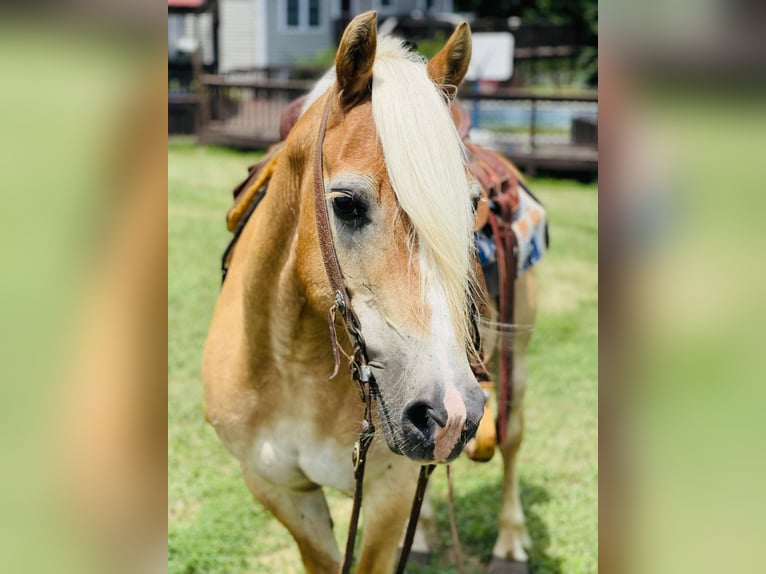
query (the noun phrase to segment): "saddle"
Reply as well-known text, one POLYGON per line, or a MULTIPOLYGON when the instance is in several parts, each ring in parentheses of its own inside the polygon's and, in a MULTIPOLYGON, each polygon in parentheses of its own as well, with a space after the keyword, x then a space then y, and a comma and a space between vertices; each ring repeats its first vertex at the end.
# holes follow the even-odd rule
MULTIPOLYGON (((513 324, 513 303, 514 281, 519 272, 535 263, 546 249, 548 240, 544 208, 525 187, 521 174, 510 162, 494 151, 474 143, 468 137, 471 125, 470 116, 464 106, 455 99, 450 107, 452 116, 467 153, 469 168, 482 186, 482 194, 476 208, 475 229, 477 249, 489 297, 498 301, 500 323, 513 324)), ((281 141, 270 147, 263 158, 248 168, 248 176, 233 189, 234 203, 227 213, 227 229, 236 235, 223 257, 223 272, 225 276, 232 246, 255 207, 266 192, 270 179, 281 156, 284 141, 299 117, 305 100, 305 96, 292 101, 282 114, 280 125, 281 141)), ((495 387, 484 365, 474 365, 474 373, 488 398, 484 415, 474 438, 466 445, 465 452, 472 460, 485 462, 493 458, 498 436, 506 437, 505 427, 512 401, 512 352, 503 344, 500 356, 500 383, 499 404, 495 407, 495 387), (497 409, 497 423, 493 413, 497 409)))

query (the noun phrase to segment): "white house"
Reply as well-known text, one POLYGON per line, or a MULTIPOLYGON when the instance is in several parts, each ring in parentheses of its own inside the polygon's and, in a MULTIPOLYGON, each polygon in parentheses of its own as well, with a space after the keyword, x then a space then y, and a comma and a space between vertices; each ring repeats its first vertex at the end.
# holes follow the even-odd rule
MULTIPOLYGON (((383 20, 387 16, 408 14, 414 11, 448 13, 453 9, 453 0, 217 0, 219 22, 218 35, 218 70, 224 72, 237 69, 295 64, 299 61, 310 59, 317 53, 334 45, 338 26, 347 23, 354 15, 375 9, 383 20)), ((214 28, 215 0, 168 0, 168 56, 170 61, 176 60, 181 53, 196 44, 201 47, 204 64, 212 64, 214 60, 214 28)))
POLYGON ((300 60, 305 60, 335 44, 336 21, 347 21, 354 15, 370 10, 376 10, 380 16, 409 13, 416 10, 442 12, 452 12, 452 0, 219 0, 220 25, 219 44, 220 55, 219 70, 223 72, 235 69, 294 64, 300 60))

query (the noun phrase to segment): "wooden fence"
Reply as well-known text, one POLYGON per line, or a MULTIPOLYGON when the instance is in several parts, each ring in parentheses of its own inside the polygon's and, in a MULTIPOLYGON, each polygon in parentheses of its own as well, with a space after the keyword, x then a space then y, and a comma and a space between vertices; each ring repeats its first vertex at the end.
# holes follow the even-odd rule
MULTIPOLYGON (((594 92, 563 94, 545 94, 516 89, 507 89, 488 92, 473 90, 461 90, 458 96, 469 109, 477 106, 485 110, 489 106, 501 111, 510 112, 511 108, 524 112, 526 128, 507 130, 499 123, 488 124, 481 113, 474 113, 473 127, 481 129, 481 134, 486 140, 478 142, 500 151, 526 173, 534 176, 539 169, 554 172, 580 173, 592 177, 598 174, 598 149, 597 126, 598 94, 594 92), (567 123, 565 128, 541 130, 541 116, 557 111, 566 111, 567 123)), ((477 135, 471 137, 477 139, 477 135)))
POLYGON ((279 140, 279 127, 281 114, 291 101, 309 91, 314 82, 294 80, 253 80, 249 81, 233 80, 219 76, 202 76, 200 84, 203 104, 199 137, 201 143, 223 145, 241 148, 265 148, 279 140))
MULTIPOLYGON (((503 117, 509 114, 524 118, 525 125, 506 129, 496 123, 481 131, 482 143, 498 149, 528 173, 534 174, 538 169, 580 172, 592 174, 597 173, 597 142, 596 117, 598 100, 596 93, 568 94, 542 94, 510 89, 488 92, 466 89, 460 92, 459 97, 474 115, 474 127, 484 128, 481 111, 490 108, 503 117), (555 133, 540 129, 540 118, 558 107, 568 112, 578 105, 587 108, 587 118, 575 117, 567 129, 560 129, 555 133)), ((265 148, 279 140, 280 115, 291 101, 309 91, 313 85, 314 80, 277 79, 259 76, 252 71, 244 70, 225 75, 201 75, 199 82, 199 94, 201 105, 197 134, 201 143, 253 149, 265 148)))

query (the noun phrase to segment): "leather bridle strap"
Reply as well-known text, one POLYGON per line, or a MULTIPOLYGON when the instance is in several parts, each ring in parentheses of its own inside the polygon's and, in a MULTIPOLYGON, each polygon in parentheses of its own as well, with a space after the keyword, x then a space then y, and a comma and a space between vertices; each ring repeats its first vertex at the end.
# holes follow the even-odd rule
POLYGON ((352 457, 354 466, 355 486, 353 503, 343 562, 340 569, 341 574, 349 574, 353 557, 363 493, 363 483, 366 460, 366 454, 374 436, 374 428, 369 421, 371 417, 371 395, 368 382, 366 386, 365 413, 359 437, 355 445, 352 457))
POLYGON ((326 202, 326 194, 324 184, 323 163, 323 144, 333 97, 331 92, 327 94, 319 130, 315 150, 313 179, 315 215, 319 242, 325 269, 332 288, 335 300, 334 305, 343 317, 352 335, 359 335, 359 322, 351 306, 350 298, 348 294, 338 260, 332 236, 326 202))
POLYGON ((396 574, 403 574, 405 570, 406 565, 413 542, 423 500, 425 496, 425 492, 429 478, 435 468, 436 465, 430 464, 421 466, 418 482, 405 537, 400 555, 399 562, 396 570, 396 574))
MULTIPOLYGON (((337 257, 330 226, 324 181, 323 145, 334 91, 327 94, 316 143, 313 170, 313 181, 315 216, 319 243, 324 265, 334 296, 334 301, 328 313, 328 321, 335 362, 335 368, 331 379, 337 374, 339 366, 339 349, 335 327, 336 312, 340 312, 354 347, 350 362, 352 378, 357 382, 365 408, 359 436, 354 448, 353 459, 355 478, 355 492, 345 552, 340 572, 346 574, 350 572, 363 496, 363 481, 368 449, 375 433, 371 405, 373 380, 358 318, 353 309, 337 257)), ((425 464, 421 470, 414 501, 397 572, 403 572, 412 543, 427 483, 434 466, 425 464)))
POLYGON ((514 303, 517 255, 516 239, 512 228, 494 213, 490 211, 488 218, 491 225, 497 252, 499 288, 499 308, 500 322, 506 325, 511 325, 510 331, 502 330, 500 336, 500 352, 499 363, 500 379, 499 400, 497 416, 497 437, 500 445, 505 445, 508 420, 512 409, 513 395, 513 337, 514 303))
POLYGON ((354 447, 353 458, 355 481, 354 499, 345 553, 340 573, 346 574, 350 571, 362 501, 364 472, 366 461, 366 454, 375 431, 371 418, 371 392, 370 383, 371 375, 359 322, 353 310, 337 257, 331 231, 326 202, 324 179, 323 145, 334 91, 327 94, 315 148, 313 179, 315 216, 319 243, 325 270, 333 291, 334 301, 328 313, 328 321, 335 363, 335 368, 331 378, 337 374, 339 366, 338 344, 335 329, 336 312, 340 313, 354 345, 353 355, 350 359, 353 379, 359 384, 361 397, 366 406, 358 440, 354 447))

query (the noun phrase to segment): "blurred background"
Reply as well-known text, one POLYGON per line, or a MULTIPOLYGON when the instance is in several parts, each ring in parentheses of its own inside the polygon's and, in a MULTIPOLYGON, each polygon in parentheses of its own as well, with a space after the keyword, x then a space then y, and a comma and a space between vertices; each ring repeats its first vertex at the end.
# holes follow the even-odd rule
MULTIPOLYGON (((207 318, 186 322, 183 317, 206 313, 215 297, 217 255, 226 238, 223 221, 230 188, 245 175, 244 167, 258 152, 196 145, 200 134, 167 142, 175 96, 200 97, 197 91, 173 81, 174 49, 168 35, 186 36, 186 16, 172 25, 175 9, 160 3, 66 1, 1 7, 0 176, 2 478, 0 478, 0 571, 35 572, 163 572, 168 568, 167 525, 189 535, 197 567, 188 572, 212 571, 209 561, 231 554, 232 541, 242 550, 234 556, 253 556, 251 524, 239 524, 240 512, 225 513, 249 503, 238 477, 226 478, 228 460, 205 434, 199 402, 182 391, 199 387, 191 357, 183 354, 203 337, 207 318), (232 493, 214 516, 202 514, 196 493, 185 497, 183 489, 200 481, 200 470, 184 463, 214 451, 217 466, 203 478, 219 477, 205 492, 232 493), (200 237, 191 247, 209 244, 203 260, 189 255, 188 238, 200 237), (189 437, 175 456, 167 449, 168 438, 189 437), (207 532, 192 529, 182 522, 203 519, 207 532), (194 199, 172 207, 189 186, 194 199), (205 268, 183 279, 183 268, 205 268), (176 403, 166 398, 177 381, 176 403), (182 413, 174 425, 167 411, 182 413), (183 301, 184 313, 169 310, 183 301)), ((599 278, 582 289, 558 292, 560 319, 571 327, 545 346, 567 355, 550 360, 541 351, 530 392, 545 400, 538 409, 542 447, 556 445, 565 430, 551 432, 550 418, 563 428, 581 428, 581 418, 571 424, 566 409, 573 397, 590 396, 586 378, 568 378, 559 371, 594 372, 576 349, 562 343, 582 341, 580 324, 568 314, 582 292, 598 293, 599 464, 598 545, 587 511, 582 519, 576 499, 554 496, 541 478, 550 475, 548 461, 534 459, 542 451, 529 441, 522 449, 522 464, 533 470, 523 496, 530 520, 551 535, 537 548, 541 572, 760 572, 764 507, 764 315, 762 152, 766 149, 764 3, 741 0, 602 2, 598 29, 599 278), (584 394, 572 393, 572 380, 586 381, 584 394), (552 393, 544 391, 552 378, 559 377, 552 393)), ((593 211, 576 173, 537 180, 560 204, 547 203, 552 220, 552 251, 540 265, 560 274, 546 281, 545 289, 590 275, 593 211)), ((577 93, 593 88, 586 74, 588 57, 549 73, 541 61, 536 72, 515 57, 522 54, 521 35, 510 30, 515 42, 514 75, 496 88, 572 95, 563 88, 573 83, 577 93)), ((573 474, 561 473, 553 494, 573 492, 576 497, 593 486, 569 489, 573 474)), ((284 547, 268 530, 258 539, 274 551, 271 556, 286 561, 284 547)), ((310 2, 289 3, 301 26, 310 27, 310 2)), ((231 70, 211 67, 203 39, 200 74, 225 75, 231 70)), ((479 556, 489 534, 460 532, 479 556)), ((501 19, 517 17, 521 27, 534 25, 516 3, 501 19)), ((493 15, 453 2, 452 11, 475 11, 477 19, 493 15)), ((235 67, 266 67, 267 61, 244 62, 235 67)), ((189 41, 185 50, 191 62, 198 45, 189 41)), ((240 561, 225 566, 230 573, 244 571, 240 561)), ((542 325, 533 346, 544 347, 542 325)), ((255 19, 246 39, 258 37, 255 19)), ((493 85, 468 86, 468 90, 494 89, 493 85)), ((564 9, 576 3, 547 1, 564 9)), ((332 45, 334 28, 330 26, 327 47, 332 45)))
MULTIPOLYGON (((435 0, 318 1, 168 0, 168 321, 168 531, 169 571, 175 574, 195 572, 303 572, 299 556, 290 534, 248 494, 235 460, 228 455, 202 417, 201 356, 206 331, 220 285, 216 266, 229 237, 222 220, 232 201, 231 191, 269 146, 280 140, 280 117, 292 100, 306 93, 334 62, 336 47, 347 24, 357 14, 374 9, 378 16, 378 33, 400 36, 427 59, 442 47, 459 21, 469 21, 473 35, 472 63, 458 96, 472 119, 471 139, 505 155, 525 172, 527 186, 546 205, 553 248, 535 268, 539 281, 539 316, 530 353, 530 389, 525 398, 526 428, 521 458, 521 493, 531 537, 530 572, 557 574, 597 571, 598 418, 598 125, 597 8, 595 0, 570 1, 520 0, 506 2, 435 0)), ((456 509, 467 574, 485 572, 495 542, 502 484, 500 455, 484 466, 462 459, 454 466, 456 509)), ((431 480, 438 535, 430 566, 408 565, 410 574, 457 573, 447 516, 446 478, 442 471, 431 480)), ((351 500, 330 490, 328 498, 340 547, 344 542, 351 500)))
POLYGON ((412 42, 425 57, 433 57, 459 21, 468 20, 475 40, 472 66, 460 97, 470 107, 474 130, 472 139, 500 150, 529 174, 543 172, 594 180, 597 172, 597 1, 552 2, 545 0, 486 1, 454 0, 289 0, 276 2, 231 0, 168 0, 168 124, 170 134, 194 134, 200 143, 248 149, 263 148, 279 140, 279 114, 292 99, 304 93, 333 64, 336 46, 348 22, 358 13, 376 9, 380 34, 393 34, 412 42))

